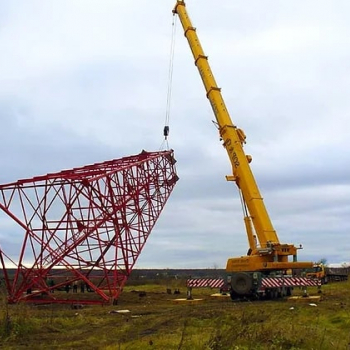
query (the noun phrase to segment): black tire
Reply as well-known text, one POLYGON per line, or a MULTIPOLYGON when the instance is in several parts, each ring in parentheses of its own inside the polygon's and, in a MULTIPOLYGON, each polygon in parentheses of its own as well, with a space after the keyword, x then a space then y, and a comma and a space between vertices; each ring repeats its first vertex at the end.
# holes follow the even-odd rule
POLYGON ((252 278, 249 274, 245 273, 239 273, 232 275, 231 283, 233 291, 235 292, 235 294, 243 296, 243 295, 247 295, 251 294, 252 282, 252 278))

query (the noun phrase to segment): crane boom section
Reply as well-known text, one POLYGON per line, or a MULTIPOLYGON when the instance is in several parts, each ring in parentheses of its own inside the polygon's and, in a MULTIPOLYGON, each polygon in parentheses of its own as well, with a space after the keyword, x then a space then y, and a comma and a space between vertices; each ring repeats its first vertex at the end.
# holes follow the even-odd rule
POLYGON ((249 212, 257 237, 262 248, 268 245, 279 245, 279 241, 268 214, 261 195, 249 164, 250 159, 246 155, 243 149, 243 144, 245 140, 245 136, 242 130, 238 129, 233 123, 231 119, 222 96, 221 91, 218 87, 205 54, 202 48, 195 29, 192 24, 187 12, 184 1, 177 1, 173 13, 178 15, 180 20, 190 47, 197 67, 206 90, 207 97, 209 100, 216 118, 219 128, 220 135, 223 141, 223 144, 228 154, 232 167, 233 175, 233 179, 241 190, 249 212))

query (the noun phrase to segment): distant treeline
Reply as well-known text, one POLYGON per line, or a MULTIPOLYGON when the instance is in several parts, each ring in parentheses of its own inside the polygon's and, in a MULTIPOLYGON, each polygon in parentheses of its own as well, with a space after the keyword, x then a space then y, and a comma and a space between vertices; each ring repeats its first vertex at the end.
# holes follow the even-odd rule
POLYGON ((199 278, 225 278, 226 274, 225 269, 134 269, 131 274, 130 277, 131 280, 147 279, 176 279, 199 278))
MULTIPOLYGON (((151 280, 160 279, 176 279, 199 278, 225 278, 226 272, 224 269, 134 269, 131 273, 129 280, 136 280, 153 279, 151 280)), ((7 273, 10 279, 16 273, 16 269, 7 269, 7 273)), ((65 270, 56 269, 52 271, 54 275, 60 274, 64 276, 65 274, 65 270)), ((4 274, 2 270, 0 270, 0 278, 4 278, 4 274)), ((94 271, 90 276, 90 277, 94 277, 94 271)))

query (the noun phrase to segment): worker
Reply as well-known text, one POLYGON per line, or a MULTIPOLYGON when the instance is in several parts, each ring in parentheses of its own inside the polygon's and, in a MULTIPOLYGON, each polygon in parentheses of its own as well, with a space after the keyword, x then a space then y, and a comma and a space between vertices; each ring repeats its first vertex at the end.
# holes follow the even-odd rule
POLYGON ((70 284, 68 280, 68 278, 66 278, 66 282, 65 289, 66 293, 69 293, 70 288, 70 284))
POLYGON ((73 283, 73 293, 77 293, 78 287, 78 283, 79 282, 75 281, 73 283))
POLYGON ((48 285, 50 288, 50 293, 54 293, 54 288, 53 288, 55 284, 54 280, 51 278, 50 280, 49 278, 48 285))
POLYGON ((80 289, 81 293, 84 293, 85 289, 85 285, 84 281, 81 281, 80 284, 80 289))

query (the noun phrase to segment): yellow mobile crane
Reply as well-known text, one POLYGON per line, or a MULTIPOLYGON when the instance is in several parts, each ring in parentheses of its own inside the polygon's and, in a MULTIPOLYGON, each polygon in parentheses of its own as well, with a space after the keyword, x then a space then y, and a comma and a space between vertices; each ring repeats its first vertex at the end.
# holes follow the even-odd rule
MULTIPOLYGON (((198 69, 206 91, 206 95, 209 100, 215 115, 220 136, 229 157, 232 167, 232 175, 225 177, 229 181, 234 181, 239 189, 245 213, 244 219, 249 245, 248 255, 228 259, 226 269, 231 278, 231 298, 246 296, 256 296, 263 290, 272 297, 277 290, 270 284, 263 280, 267 278, 279 276, 288 270, 312 268, 313 262, 297 262, 297 250, 303 247, 296 247, 292 244, 284 244, 280 243, 270 219, 258 187, 249 164, 253 158, 244 152, 243 145, 246 141, 246 137, 243 131, 235 126, 231 119, 222 96, 221 91, 218 87, 201 45, 199 39, 188 15, 184 1, 178 0, 172 12, 178 15, 193 55, 195 63, 198 69), (265 283, 266 288, 262 288, 265 283)), ((284 281, 280 283, 287 285, 284 281)), ((289 287, 287 294, 291 291, 289 287)))

